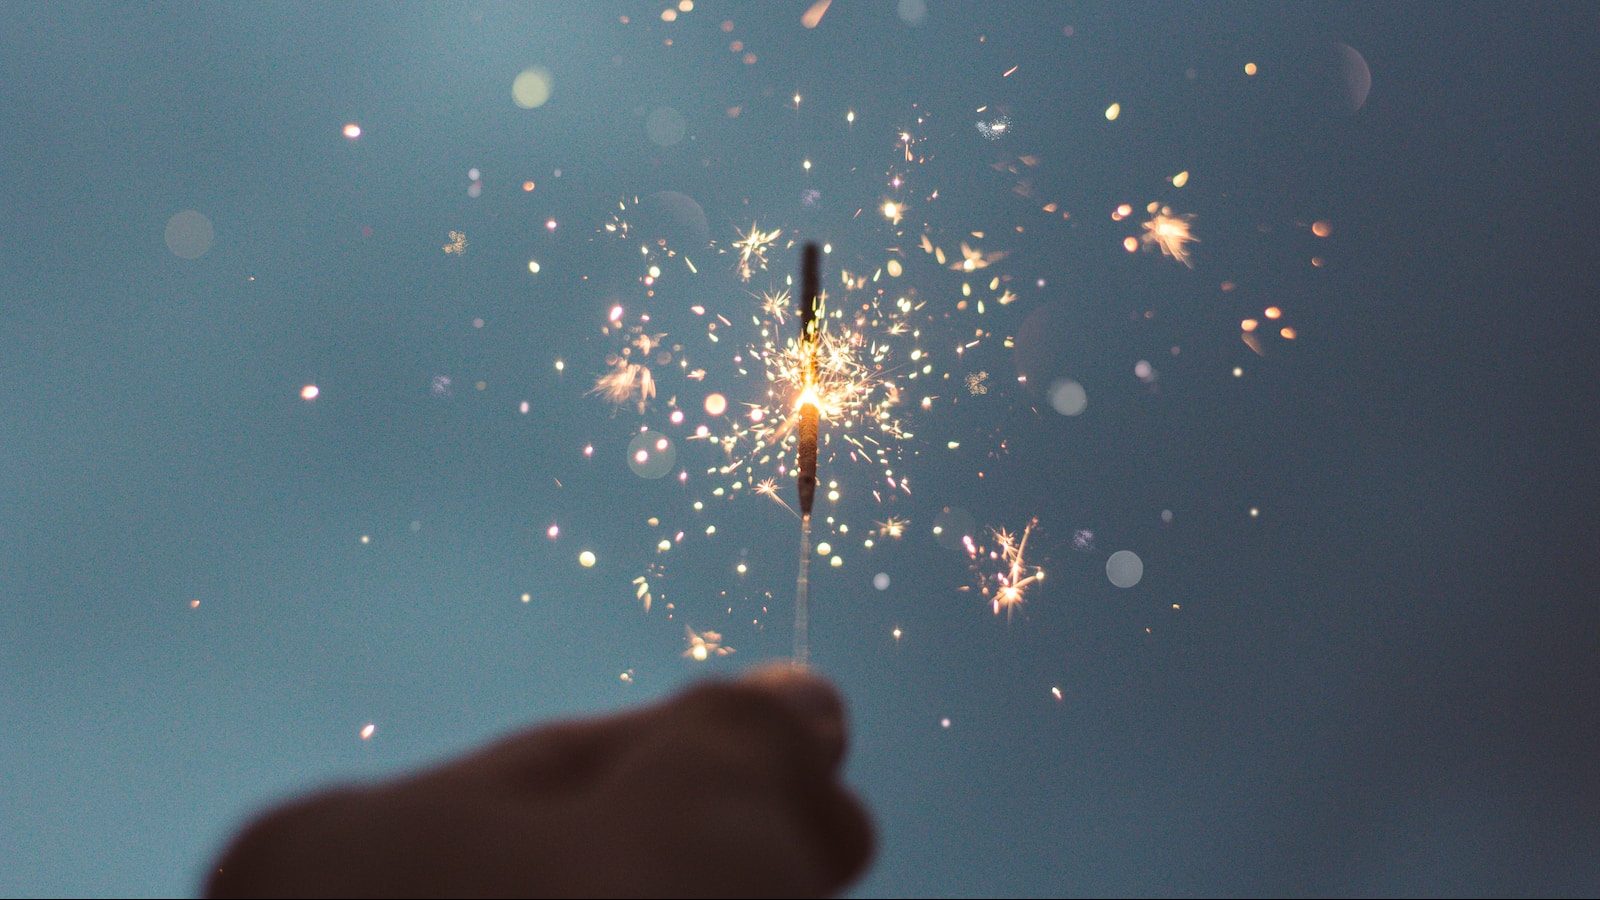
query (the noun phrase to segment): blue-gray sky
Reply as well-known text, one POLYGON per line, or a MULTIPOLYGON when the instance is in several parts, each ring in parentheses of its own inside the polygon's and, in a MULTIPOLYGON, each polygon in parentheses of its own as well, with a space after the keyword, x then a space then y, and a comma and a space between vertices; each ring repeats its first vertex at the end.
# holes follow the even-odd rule
POLYGON ((9 7, 0 38, 0 894, 156 895, 192 893, 217 846, 250 809, 313 784, 399 772, 547 717, 609 710, 788 652, 795 521, 768 500, 715 498, 711 447, 686 440, 709 390, 757 399, 691 305, 744 322, 796 262, 789 238, 833 241, 829 278, 903 258, 939 374, 938 389, 905 383, 908 438, 895 465, 914 493, 875 506, 872 469, 837 460, 840 568, 817 567, 812 656, 851 701, 857 743, 849 772, 880 820, 884 849, 860 894, 1587 893, 1600 889, 1597 669, 1593 203, 1600 194, 1596 9, 1583 5, 1065 5, 836 2, 813 31, 799 24, 807 3, 701 3, 667 23, 661 5, 47 4, 9 7), (969 560, 930 533, 947 505, 981 526, 1041 523, 1029 546, 1049 576, 1008 619, 973 594, 969 560), (650 312, 707 380, 665 370, 653 409, 613 408, 585 392, 621 343, 600 331, 613 304, 650 312), (706 219, 667 228, 700 274, 674 264, 647 299, 638 255, 600 230, 620 201, 668 191, 691 197, 706 219), (1004 273, 1016 303, 958 311, 960 275, 929 265, 916 240, 928 230, 953 254, 962 238, 1010 255, 967 281, 1004 273), (1120 247, 1152 200, 1194 217, 1194 267, 1120 247), (689 484, 635 478, 623 450, 641 423, 673 435, 689 484), (721 249, 753 222, 785 230, 766 272, 741 285, 721 249), (1018 367, 1082 382, 1089 408, 1064 418, 1018 367), (1260 357, 1240 340, 1240 320, 1280 306, 1297 340, 1268 339, 1260 357), (1371 94, 1352 112, 1334 44, 1353 46, 1371 67, 1371 94), (212 223, 197 259, 168 248, 168 222, 190 209, 212 223), (699 664, 683 658, 684 625, 721 631, 736 655, 699 664), (550 101, 521 110, 510 87, 529 66, 549 70, 550 101), (1144 560, 1142 582, 1114 588, 1104 564, 1123 548, 1144 560), (873 519, 910 518, 905 538, 861 546, 873 519), (911 204, 901 234, 877 210, 892 195, 911 204), (648 127, 663 107, 682 117, 681 140, 648 127), (658 598, 645 615, 631 580, 649 571, 658 598), (899 130, 915 130, 923 163, 903 160, 899 130), (1003 112, 1010 126, 994 141, 974 126, 1003 112), (992 332, 965 358, 950 352, 978 327, 992 332), (684 545, 658 557, 655 541, 681 528, 684 545), (981 369, 990 393, 971 395, 961 381, 981 369), (466 254, 442 253, 453 229, 467 234, 466 254), (672 395, 691 416, 668 425, 672 395))

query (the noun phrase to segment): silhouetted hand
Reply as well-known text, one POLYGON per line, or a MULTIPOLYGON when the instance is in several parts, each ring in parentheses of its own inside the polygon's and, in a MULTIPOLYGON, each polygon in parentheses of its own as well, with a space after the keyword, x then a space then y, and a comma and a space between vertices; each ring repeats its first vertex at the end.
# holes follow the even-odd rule
POLYGON ((845 718, 839 694, 817 676, 787 666, 767 669, 737 681, 705 683, 653 707, 602 719, 539 727, 420 774, 375 786, 328 791, 271 811, 236 838, 212 873, 206 892, 211 897, 496 896, 818 896, 837 892, 864 871, 873 851, 873 831, 864 810, 837 778, 846 747, 845 718))

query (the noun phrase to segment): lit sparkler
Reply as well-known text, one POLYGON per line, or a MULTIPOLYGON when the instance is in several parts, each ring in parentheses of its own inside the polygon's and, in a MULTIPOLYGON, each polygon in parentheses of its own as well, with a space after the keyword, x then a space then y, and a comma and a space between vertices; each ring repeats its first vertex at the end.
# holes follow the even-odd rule
POLYGON ((803 253, 800 315, 801 331, 799 345, 803 358, 803 388, 798 402, 799 414, 797 468, 799 505, 801 514, 801 534, 796 592, 795 660, 798 665, 806 665, 809 658, 808 627, 808 608, 811 517, 817 481, 818 436, 821 412, 818 394, 818 354, 822 324, 819 320, 823 299, 820 288, 820 250, 815 244, 806 244, 803 253))
POLYGON ((749 344, 742 356, 755 364, 767 387, 742 415, 730 417, 695 438, 720 446, 728 460, 711 472, 722 475, 745 474, 754 481, 775 463, 776 474, 787 474, 788 453, 798 438, 803 405, 796 400, 809 391, 820 415, 836 426, 818 448, 830 461, 840 452, 851 461, 875 464, 883 470, 884 483, 892 490, 910 493, 904 476, 894 473, 901 445, 912 436, 895 409, 903 398, 900 383, 889 375, 896 339, 906 335, 917 341, 919 333, 906 321, 923 303, 904 297, 888 305, 875 298, 862 301, 849 315, 835 318, 834 327, 807 338, 803 325, 800 337, 782 340, 777 316, 790 304, 788 291, 762 296, 766 319, 758 320, 761 342, 749 344))

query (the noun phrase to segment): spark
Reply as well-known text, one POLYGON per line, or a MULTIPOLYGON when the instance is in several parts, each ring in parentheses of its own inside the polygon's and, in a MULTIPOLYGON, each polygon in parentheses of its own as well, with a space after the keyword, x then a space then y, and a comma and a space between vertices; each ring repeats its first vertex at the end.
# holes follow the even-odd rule
POLYGON ((1029 588, 1045 579, 1045 570, 1026 561, 1027 543, 1037 522, 1037 518, 1030 520, 1019 535, 1004 529, 989 529, 994 546, 988 548, 980 547, 966 537, 963 542, 970 556, 981 567, 998 562, 999 572, 979 571, 979 592, 989 600, 996 616, 1004 608, 1008 615, 1023 602, 1029 588))
POLYGON ((806 29, 813 29, 817 27, 830 6, 832 0, 817 0, 802 14, 801 23, 806 29))
POLYGON ((640 601, 645 613, 649 613, 651 609, 653 601, 653 596, 650 584, 645 576, 637 576, 633 581, 636 593, 636 599, 640 601))
POLYGON ((988 266, 1003 259, 1008 255, 1008 251, 996 251, 986 253, 980 249, 973 248, 963 241, 960 246, 963 257, 962 261, 951 264, 949 268, 956 271, 971 272, 988 266))
POLYGON ((748 282, 756 269, 765 271, 767 267, 766 251, 777 239, 781 234, 781 229, 775 229, 769 232, 762 231, 757 224, 753 223, 749 231, 741 235, 739 239, 731 245, 739 251, 739 257, 737 268, 741 281, 748 282))
POLYGON ((909 519, 897 517, 891 517, 887 520, 875 523, 877 527, 877 532, 880 536, 898 540, 903 536, 910 523, 909 519))
POLYGON ((780 495, 776 479, 771 477, 767 477, 758 482, 753 489, 758 496, 768 497, 794 514, 798 514, 780 495))
POLYGON ((762 303, 761 307, 763 315, 780 325, 785 322, 791 300, 790 292, 786 289, 778 292, 764 292, 761 296, 762 303))
POLYGON ((682 656, 702 663, 713 656, 724 657, 734 654, 735 650, 722 644, 722 636, 719 632, 708 630, 697 634, 692 628, 685 626, 688 645, 682 656))
MULTIPOLYGON (((620 354, 609 357, 607 361, 610 370, 598 377, 589 394, 601 396, 618 407, 632 401, 642 415, 657 392, 655 378, 649 367, 635 359, 648 359, 653 351, 659 348, 666 335, 647 333, 635 326, 632 330, 635 336, 620 354), (633 356, 636 349, 639 356, 633 356)), ((611 321, 618 321, 621 317, 621 306, 612 312, 611 321)))
POLYGON ((597 378, 594 386, 588 393, 601 396, 611 403, 619 406, 633 401, 641 414, 656 395, 656 387, 653 374, 647 366, 629 361, 626 357, 613 356, 607 360, 611 369, 597 378))
POLYGON ((1144 233, 1139 240, 1145 247, 1156 246, 1164 256, 1168 256, 1193 269, 1187 245, 1199 241, 1191 235, 1189 223, 1194 216, 1174 216, 1170 207, 1161 207, 1150 220, 1143 224, 1144 233))
POLYGON ((984 138, 991 141, 997 141, 1010 132, 1012 123, 1009 116, 1002 115, 990 120, 981 120, 975 123, 975 127, 984 138))

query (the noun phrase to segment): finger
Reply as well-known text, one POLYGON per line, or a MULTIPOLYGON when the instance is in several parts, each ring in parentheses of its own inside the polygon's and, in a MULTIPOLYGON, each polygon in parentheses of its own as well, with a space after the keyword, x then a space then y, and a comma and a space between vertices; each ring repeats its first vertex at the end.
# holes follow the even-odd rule
POLYGON ((787 664, 761 669, 737 681, 701 682, 661 710, 664 727, 685 732, 685 739, 703 745, 711 740, 723 749, 734 749, 807 780, 830 777, 845 755, 845 706, 833 688, 819 677, 787 664))
POLYGON ((817 859, 816 872, 824 884, 822 893, 831 895, 854 881, 866 870, 876 851, 875 829, 864 807, 856 796, 842 785, 834 784, 825 790, 811 794, 813 801, 806 813, 806 829, 816 850, 817 859))
POLYGON ((617 756, 657 729, 663 711, 659 705, 602 717, 549 723, 508 736, 465 758, 449 768, 463 774, 483 775, 524 787, 538 789, 564 785, 576 787, 611 764, 617 756))
POLYGON ((629 810, 606 828, 605 834, 619 838, 637 869, 652 872, 651 892, 662 896, 755 897, 832 895, 858 877, 872 857, 874 842, 872 826, 855 798, 837 785, 819 785, 799 795, 762 782, 762 772, 744 773, 716 761, 711 750, 694 758, 691 773, 676 765, 669 770, 632 770, 603 789, 613 808, 629 810))
POLYGON ((744 681, 770 692, 810 727, 829 769, 835 769, 842 762, 847 750, 847 712, 841 695, 828 681, 801 667, 785 663, 760 668, 746 676, 744 681))
POLYGON ((509 736, 451 766, 452 774, 479 774, 512 779, 527 787, 543 788, 564 783, 574 784, 609 767, 623 754, 644 744, 663 729, 674 733, 672 743, 733 739, 769 760, 787 760, 808 775, 832 773, 842 760, 846 749, 845 714, 842 699, 826 681, 786 663, 757 670, 739 681, 702 683, 663 702, 643 708, 599 718, 552 723, 509 736))

